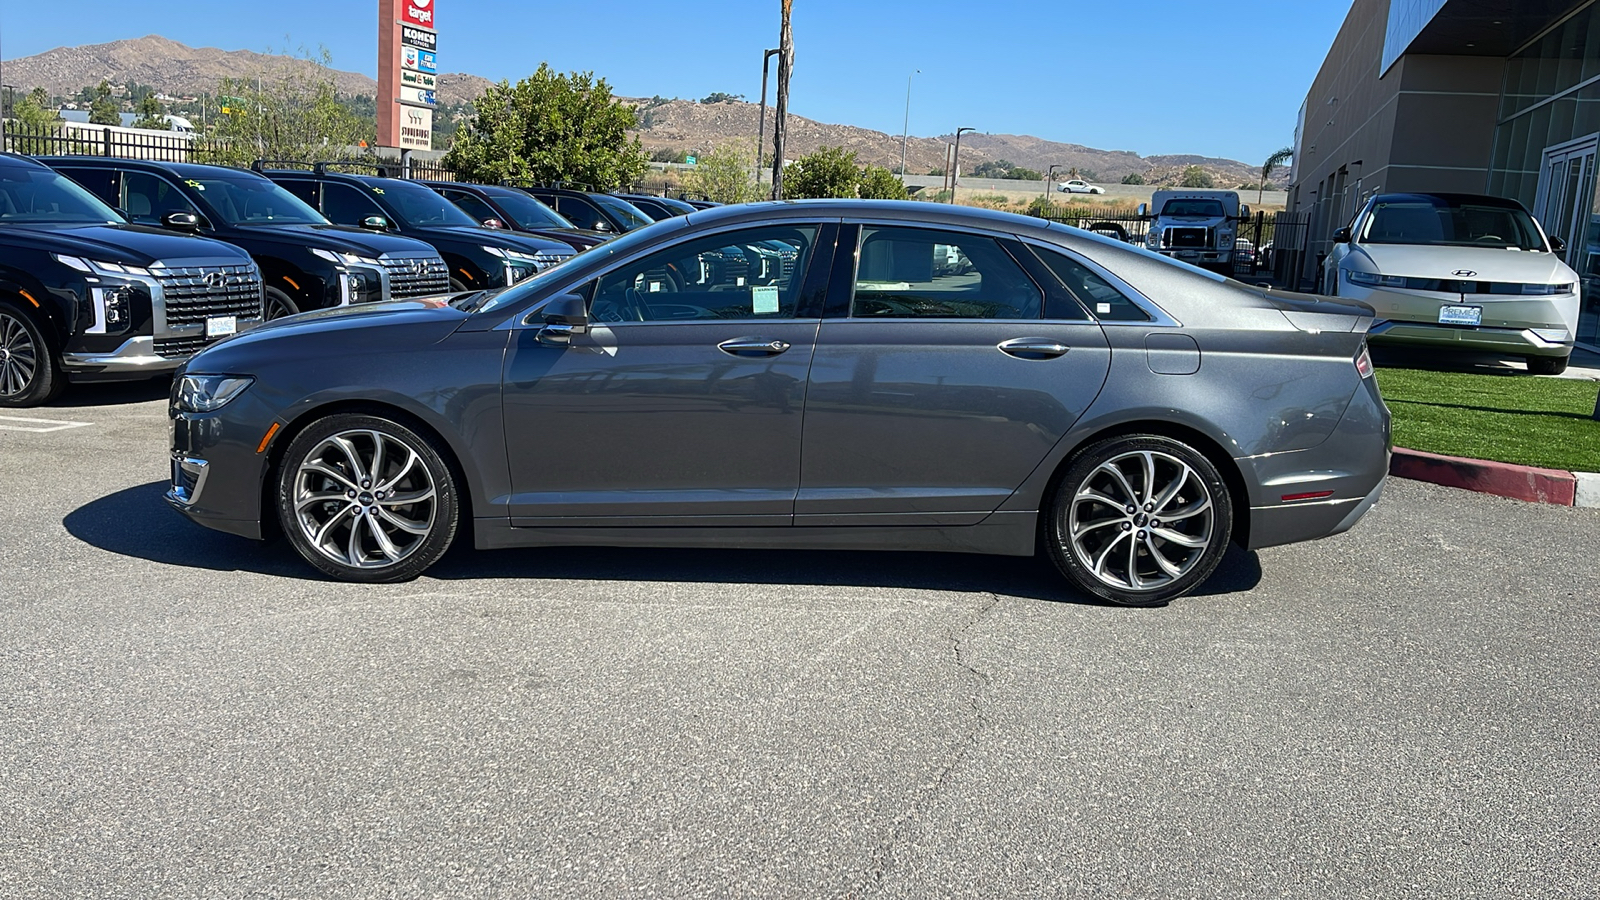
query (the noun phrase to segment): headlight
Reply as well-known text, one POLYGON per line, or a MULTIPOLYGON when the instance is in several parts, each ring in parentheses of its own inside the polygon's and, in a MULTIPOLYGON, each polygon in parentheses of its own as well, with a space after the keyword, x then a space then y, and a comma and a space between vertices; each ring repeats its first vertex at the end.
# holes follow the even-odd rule
POLYGON ((220 409, 247 389, 254 381, 253 377, 245 376, 185 374, 178 382, 175 392, 175 407, 183 412, 208 413, 220 409))
POLYGON ((311 253, 320 258, 343 265, 358 265, 382 268, 382 263, 375 259, 363 257, 349 253, 338 253, 318 248, 313 248, 311 253))
POLYGON ((1350 283, 1371 286, 1405 287, 1407 282, 1406 278, 1402 276, 1390 276, 1373 273, 1349 270, 1345 270, 1345 277, 1350 283))
POLYGON ((1521 284, 1521 291, 1522 295, 1541 296, 1546 296, 1571 293, 1573 286, 1570 282, 1562 284, 1521 284))
POLYGON ((537 265, 541 263, 541 259, 535 255, 509 249, 489 246, 484 246, 482 249, 494 256, 515 263, 523 263, 531 265, 537 265))
POLYGON ((64 265, 82 272, 109 276, 113 277, 130 275, 146 277, 150 277, 152 273, 146 268, 56 254, 52 254, 54 259, 64 265))

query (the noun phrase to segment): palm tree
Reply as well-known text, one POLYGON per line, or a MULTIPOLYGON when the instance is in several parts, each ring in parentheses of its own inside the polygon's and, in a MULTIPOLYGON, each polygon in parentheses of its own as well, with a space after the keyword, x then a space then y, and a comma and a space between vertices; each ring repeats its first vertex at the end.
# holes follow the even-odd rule
POLYGON ((1261 203, 1264 191, 1264 187, 1274 170, 1289 160, 1293 158, 1294 151, 1292 146, 1285 146, 1269 156, 1262 166, 1260 183, 1258 185, 1258 207, 1261 203))

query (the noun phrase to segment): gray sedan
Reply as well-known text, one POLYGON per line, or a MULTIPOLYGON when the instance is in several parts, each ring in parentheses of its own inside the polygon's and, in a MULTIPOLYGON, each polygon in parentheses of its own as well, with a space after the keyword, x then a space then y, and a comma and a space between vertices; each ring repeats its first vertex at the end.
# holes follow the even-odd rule
POLYGON ((200 524, 258 540, 280 530, 311 565, 338 579, 384 583, 417 577, 460 538, 484 548, 578 545, 833 548, 1048 555, 1077 589, 1122 604, 1159 604, 1193 589, 1212 573, 1231 540, 1250 549, 1319 538, 1349 529, 1377 499, 1390 455, 1389 421, 1365 348, 1372 310, 1359 303, 1256 289, 1097 235, 1025 217, 922 203, 822 201, 724 207, 669 219, 603 244, 508 290, 302 313, 222 342, 191 359, 174 387, 171 504, 200 524), (970 263, 957 271, 939 263, 957 254, 970 263))

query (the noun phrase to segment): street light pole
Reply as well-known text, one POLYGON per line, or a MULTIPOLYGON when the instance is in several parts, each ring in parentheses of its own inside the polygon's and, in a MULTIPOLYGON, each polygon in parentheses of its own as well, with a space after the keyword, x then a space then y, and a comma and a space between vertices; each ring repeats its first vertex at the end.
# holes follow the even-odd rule
POLYGON ((908 82, 905 111, 905 120, 902 145, 902 153, 899 173, 904 184, 906 173, 906 163, 909 129, 909 114, 912 80, 915 74, 920 74, 920 70, 915 70, 908 78, 908 82))
POLYGON ((953 158, 951 168, 951 185, 950 204, 954 206, 958 187, 959 169, 959 156, 961 136, 966 132, 976 132, 977 128, 961 127, 956 132, 953 158))
POLYGON ((1051 165, 1048 170, 1045 185, 1045 194, 1047 201, 1050 196, 1050 187, 1053 181, 1053 176, 1054 172, 1064 167, 1060 165, 1051 165))
POLYGON ((770 61, 772 57, 780 52, 778 49, 769 49, 764 52, 763 65, 763 75, 757 138, 757 143, 755 164, 757 185, 759 184, 762 166, 761 158, 765 134, 765 115, 770 61))

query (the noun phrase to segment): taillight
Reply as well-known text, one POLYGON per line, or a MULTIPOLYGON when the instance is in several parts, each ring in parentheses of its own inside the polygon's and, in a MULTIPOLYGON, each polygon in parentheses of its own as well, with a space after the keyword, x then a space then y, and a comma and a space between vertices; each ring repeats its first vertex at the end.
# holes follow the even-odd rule
POLYGON ((1374 372, 1374 368, 1367 345, 1364 343, 1354 360, 1354 364, 1361 378, 1365 379, 1371 377, 1374 372))

